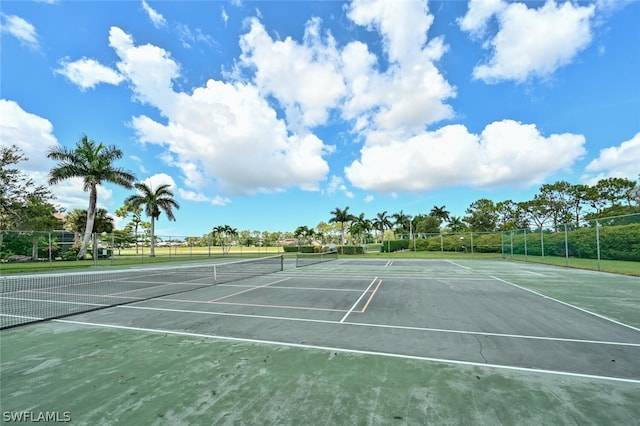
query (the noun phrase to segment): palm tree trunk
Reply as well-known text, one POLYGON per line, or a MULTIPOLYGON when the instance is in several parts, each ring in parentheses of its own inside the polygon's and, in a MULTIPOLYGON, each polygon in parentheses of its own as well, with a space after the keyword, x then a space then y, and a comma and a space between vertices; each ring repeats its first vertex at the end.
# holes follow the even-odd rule
POLYGON ((150 233, 151 237, 150 246, 150 257, 155 257, 155 217, 151 216, 151 224, 150 233))
POLYGON ((88 247, 91 240, 92 232, 94 225, 96 212, 97 196, 97 189, 95 185, 92 185, 90 190, 89 205, 87 211, 87 221, 82 244, 80 249, 78 253, 78 259, 85 259, 88 247))

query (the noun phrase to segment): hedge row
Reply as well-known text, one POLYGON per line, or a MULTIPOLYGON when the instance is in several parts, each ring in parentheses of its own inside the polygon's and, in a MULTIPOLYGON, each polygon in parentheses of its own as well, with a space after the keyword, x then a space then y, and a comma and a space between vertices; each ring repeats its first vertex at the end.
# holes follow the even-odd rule
MULTIPOLYGON (((438 235, 425 238, 419 238, 415 240, 415 251, 446 251, 450 252, 469 251, 483 253, 526 254, 536 256, 541 256, 544 247, 544 255, 565 257, 565 248, 568 248, 568 257, 596 259, 598 250, 596 228, 581 228, 567 232, 565 245, 565 232, 554 233, 549 231, 542 232, 525 232, 482 234, 474 234, 472 249, 470 236, 466 234, 463 240, 460 235, 438 235)), ((630 224, 628 225, 600 227, 599 231, 600 259, 640 261, 640 224, 630 224)), ((405 240, 392 240, 384 243, 382 250, 386 252, 391 252, 414 249, 413 241, 405 240)))

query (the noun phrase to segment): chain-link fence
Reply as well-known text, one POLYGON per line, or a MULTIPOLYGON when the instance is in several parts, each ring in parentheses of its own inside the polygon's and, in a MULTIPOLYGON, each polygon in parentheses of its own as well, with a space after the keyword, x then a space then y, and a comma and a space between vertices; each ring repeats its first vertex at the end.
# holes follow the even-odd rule
POLYGON ((477 232, 439 233, 427 234, 421 233, 397 235, 395 240, 385 242, 379 249, 386 252, 405 251, 424 251, 439 252, 446 256, 452 253, 481 254, 486 257, 492 256, 532 262, 538 262, 592 269, 628 272, 640 276, 640 258, 640 214, 628 215, 585 221, 579 224, 560 224, 554 229, 531 230, 527 229, 491 232, 477 232), (612 262, 628 262, 611 268, 612 262))
MULTIPOLYGON (((114 233, 90 234, 87 250, 84 256, 84 264, 105 266, 144 263, 203 259, 226 256, 257 256, 282 253, 284 249, 277 241, 275 245, 267 245, 259 240, 249 246, 243 246, 234 241, 222 242, 200 237, 170 236, 155 236, 152 245, 150 235, 134 235, 115 232, 114 233)), ((84 234, 62 231, 41 232, 37 231, 6 231, 0 231, 0 264, 11 264, 31 262, 48 263, 68 262, 68 266, 77 266, 79 252, 83 242, 84 234)))
MULTIPOLYGON (((554 230, 531 231, 523 230, 506 231, 502 233, 502 254, 510 258, 580 267, 596 265, 594 269, 603 270, 603 261, 619 261, 640 262, 640 214, 634 214, 586 221, 579 225, 573 224, 561 224, 554 230)), ((640 264, 630 266, 636 266, 640 274, 640 264)))

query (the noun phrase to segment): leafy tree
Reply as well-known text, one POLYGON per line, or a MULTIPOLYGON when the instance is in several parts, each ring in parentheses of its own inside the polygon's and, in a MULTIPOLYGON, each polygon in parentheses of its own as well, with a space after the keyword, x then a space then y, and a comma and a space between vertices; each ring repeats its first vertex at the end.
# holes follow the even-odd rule
POLYGON ((507 200, 496 203, 496 212, 498 216, 498 230, 512 230, 526 228, 527 226, 527 222, 524 216, 525 212, 521 209, 519 205, 511 200, 507 200))
MULTIPOLYGON (((10 146, 0 146, 0 229, 14 229, 23 225, 33 217, 35 206, 42 206, 54 198, 49 189, 41 185, 35 185, 34 181, 20 169, 13 166, 29 160, 15 144, 10 146), (32 208, 30 212, 27 208, 30 204, 32 208)), ((54 213, 60 211, 54 207, 54 213)), ((44 222, 50 218, 41 218, 44 222)))
MULTIPOLYGON (((83 209, 75 209, 66 214, 64 220, 64 228, 69 231, 74 232, 76 235, 86 229, 87 211, 83 209)), ((109 215, 107 210, 103 208, 97 208, 93 228, 90 232, 93 233, 104 233, 102 232, 111 233, 114 229, 114 219, 109 215)))
POLYGON ((582 219, 582 210, 587 204, 590 197, 590 193, 593 192, 588 185, 580 184, 570 186, 568 193, 568 202, 572 211, 572 215, 575 222, 575 226, 576 228, 580 226, 580 222, 582 219))
POLYGON ((113 163, 123 157, 123 152, 114 146, 106 146, 101 143, 97 143, 83 135, 76 145, 75 150, 57 146, 49 149, 46 156, 60 163, 49 172, 49 184, 53 185, 65 180, 77 177, 83 179, 83 188, 85 192, 89 192, 89 205, 87 211, 87 222, 83 241, 78 254, 78 259, 84 259, 91 237, 91 232, 93 228, 96 214, 97 198, 97 187, 105 182, 113 183, 131 189, 136 177, 131 173, 121 168, 115 167, 113 163))
POLYGON ((573 205, 572 200, 571 189, 572 185, 566 181, 558 181, 552 184, 543 184, 540 189, 540 193, 535 196, 537 200, 545 205, 553 224, 553 231, 558 232, 560 223, 565 223, 572 222, 571 214, 573 205))
POLYGON ((130 229, 132 233, 135 237, 135 244, 136 254, 138 254, 138 237, 139 230, 143 223, 142 216, 143 209, 140 206, 136 207, 129 205, 125 204, 116 210, 115 215, 121 218, 126 218, 130 216, 132 217, 131 221, 125 226, 130 229))
POLYGON ((341 241, 341 245, 345 245, 345 237, 344 239, 345 232, 345 228, 346 224, 354 220, 356 217, 348 212, 349 208, 348 206, 342 210, 337 207, 334 211, 330 212, 333 216, 329 221, 329 223, 337 223, 340 225, 341 241))
POLYGON ((175 221, 175 217, 173 213, 173 209, 179 209, 179 204, 173 199, 174 193, 169 189, 171 185, 165 184, 161 185, 155 190, 145 183, 137 183, 133 186, 138 190, 138 194, 127 197, 124 204, 129 204, 135 207, 140 207, 144 205, 144 210, 146 215, 151 218, 150 236, 151 236, 150 256, 155 257, 155 222, 160 216, 163 210, 169 220, 175 221))
POLYGON ((431 215, 416 215, 412 222, 415 233, 440 233, 441 220, 435 216, 431 215))
POLYGON ((483 198, 472 203, 466 210, 467 216, 465 216, 464 221, 469 224, 469 226, 472 231, 483 232, 490 232, 496 229, 498 218, 496 211, 496 207, 493 201, 485 198, 483 198))
POLYGON ((545 225, 552 217, 552 213, 545 202, 536 195, 533 200, 528 201, 519 203, 519 207, 525 212, 525 217, 530 221, 537 226, 538 229, 543 229, 545 225))
POLYGON ((598 194, 598 198, 608 203, 608 207, 612 207, 620 204, 624 201, 630 207, 633 199, 633 191, 637 185, 634 181, 624 178, 607 178, 599 180, 594 187, 598 194))

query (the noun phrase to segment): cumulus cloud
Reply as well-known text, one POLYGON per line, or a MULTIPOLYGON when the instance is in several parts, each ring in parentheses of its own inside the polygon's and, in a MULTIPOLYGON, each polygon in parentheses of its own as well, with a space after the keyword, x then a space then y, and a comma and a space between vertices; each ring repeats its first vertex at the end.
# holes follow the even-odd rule
POLYGON ((37 50, 40 48, 36 29, 31 23, 16 15, 11 15, 1 14, 0 29, 1 32, 10 34, 22 43, 32 49, 37 50))
POLYGON ((585 169, 585 173, 582 178, 585 182, 594 183, 601 179, 610 177, 627 178, 632 180, 636 180, 640 171, 640 132, 629 140, 623 142, 618 146, 609 147, 600 151, 599 156, 590 162, 585 169))
POLYGON ((522 186, 541 183, 548 175, 558 170, 569 167, 585 153, 583 136, 572 134, 554 134, 547 137, 541 135, 535 125, 518 123, 510 119, 488 124, 480 135, 471 133, 462 125, 449 125, 434 131, 426 131, 407 140, 389 138, 387 144, 365 145, 361 152, 361 158, 345 168, 345 175, 354 186, 383 193, 404 192, 423 192, 434 188, 468 184, 478 187, 495 187, 509 184, 522 186))
MULTIPOLYGON (((16 102, 0 98, 0 133, 2 137, 2 144, 8 146, 16 145, 26 156, 28 160, 19 164, 20 169, 28 173, 37 185, 43 185, 48 186, 48 171, 56 166, 55 162, 46 157, 47 149, 58 145, 57 139, 53 133, 53 126, 50 121, 35 114, 26 111, 16 102)), ((71 178, 55 185, 56 204, 68 210, 73 209, 86 209, 88 205, 88 196, 84 191, 82 178, 71 178)), ((113 191, 103 186, 98 186, 98 195, 99 207, 108 206, 113 202, 113 191)))
POLYGON ((165 27, 167 23, 165 18, 159 13, 148 5, 146 1, 142 0, 142 6, 144 11, 145 11, 155 27, 160 28, 165 27))
POLYGON ((262 96, 255 86, 239 82, 224 82, 211 79, 204 86, 194 89, 192 93, 173 91, 173 80, 179 76, 179 66, 164 49, 150 45, 137 46, 130 35, 113 26, 110 33, 110 44, 119 56, 118 69, 128 80, 137 99, 156 107, 167 122, 161 123, 146 116, 133 117, 131 124, 141 142, 158 145, 165 149, 164 161, 181 170, 192 190, 200 190, 215 183, 226 194, 243 194, 280 191, 293 185, 307 190, 317 190, 328 171, 328 165, 323 156, 332 150, 311 132, 289 133, 285 122, 277 117, 276 112, 262 96))
POLYGON ((594 4, 583 6, 567 1, 560 5, 553 0, 547 0, 540 8, 530 8, 522 2, 509 3, 499 0, 483 1, 470 1, 467 14, 459 20, 460 27, 475 38, 485 35, 489 21, 495 17, 497 21, 498 30, 485 41, 484 47, 491 50, 491 55, 487 62, 474 67, 473 77, 490 83, 508 80, 523 82, 533 77, 545 78, 552 74, 559 68, 572 62, 578 53, 586 48, 591 42, 593 19, 596 8, 594 4))
POLYGON ((380 61, 369 49, 365 43, 351 42, 341 51, 345 81, 347 85, 347 95, 342 110, 343 117, 354 122, 354 130, 368 138, 368 143, 374 142, 376 132, 380 130, 402 133, 407 136, 423 130, 425 126, 453 117, 453 109, 445 102, 456 95, 455 88, 446 81, 436 65, 448 48, 443 39, 438 37, 428 40, 427 33, 434 19, 423 3, 410 1, 390 3, 382 0, 372 2, 354 1, 348 11, 348 16, 357 24, 376 31, 380 35, 389 64, 388 69, 380 70, 380 61))
POLYGON ((0 133, 2 136, 2 145, 7 146, 15 145, 28 157, 28 161, 20 164, 20 167, 27 171, 32 172, 50 168, 55 164, 46 157, 46 149, 59 143, 53 133, 53 126, 50 121, 35 114, 25 111, 19 104, 14 101, 4 99, 0 99, 0 133))
POLYGON ((123 76, 116 71, 108 67, 101 64, 96 60, 87 58, 83 58, 72 62, 61 61, 61 67, 54 72, 64 76, 72 82, 80 87, 81 91, 89 88, 93 88, 99 84, 103 83, 117 85, 123 81, 123 76))
POLYGON ((300 128, 317 126, 326 123, 330 109, 337 106, 345 91, 345 87, 339 68, 339 54, 332 36, 328 33, 322 38, 321 21, 317 18, 308 21, 305 29, 304 40, 301 44, 288 37, 283 41, 273 41, 262 24, 256 19, 251 20, 250 31, 241 37, 240 44, 242 49, 241 62, 243 66, 255 68, 255 83, 264 96, 273 95, 280 101, 285 109, 290 126, 300 128))

